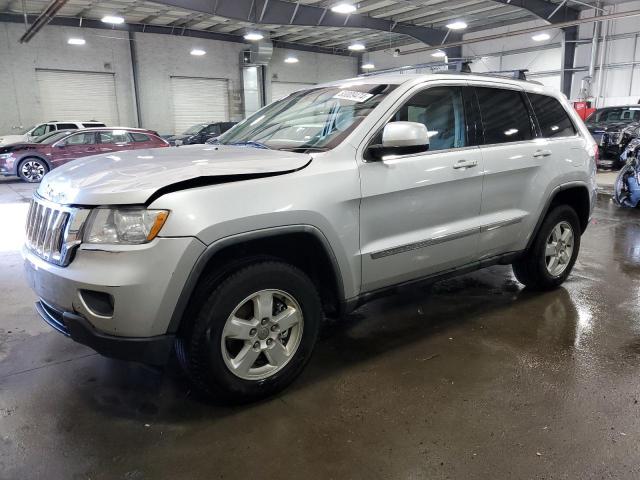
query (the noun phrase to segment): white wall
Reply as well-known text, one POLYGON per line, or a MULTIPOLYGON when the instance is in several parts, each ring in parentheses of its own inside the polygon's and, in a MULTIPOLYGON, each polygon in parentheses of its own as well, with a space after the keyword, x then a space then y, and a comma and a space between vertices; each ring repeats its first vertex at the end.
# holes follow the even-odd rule
POLYGON ((36 79, 36 69, 55 69, 114 73, 119 116, 121 125, 132 125, 136 122, 129 45, 124 32, 84 29, 80 32, 77 28, 57 27, 45 27, 28 44, 20 44, 18 40, 24 31, 24 25, 9 23, 0 23, 0 133, 11 133, 13 127, 28 126, 38 122, 50 120, 64 120, 42 118, 38 87, 36 79), (73 47, 66 44, 68 38, 81 34, 88 43, 83 47, 73 47))
MULTIPOLYGON (((130 48, 127 33, 122 31, 52 26, 45 26, 28 44, 20 45, 18 40, 24 31, 24 26, 17 23, 0 23, 0 134, 11 133, 14 126, 26 126, 51 119, 42 118, 36 79, 36 68, 114 73, 121 126, 137 126, 130 48), (83 46, 71 46, 66 43, 69 37, 83 37, 87 43, 83 46)), ((240 54, 247 44, 157 34, 135 33, 138 70, 138 80, 141 126, 163 133, 172 133, 173 127, 170 76, 186 76, 212 78, 224 78, 229 81, 230 93, 229 103, 231 120, 239 120, 243 117, 240 54), (194 46, 206 50, 207 55, 199 57, 192 56, 188 53, 194 46)), ((275 49, 265 77, 268 99, 271 80, 288 82, 317 83, 356 76, 357 72, 357 58, 301 51, 292 52, 275 49), (283 63, 288 53, 296 54, 300 62, 292 65, 283 63)))

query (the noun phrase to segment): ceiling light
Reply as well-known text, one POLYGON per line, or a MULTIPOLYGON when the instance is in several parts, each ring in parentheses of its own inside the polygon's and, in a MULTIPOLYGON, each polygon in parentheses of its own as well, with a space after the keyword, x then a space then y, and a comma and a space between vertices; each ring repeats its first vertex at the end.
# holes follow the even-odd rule
POLYGON ((446 27, 452 30, 459 30, 467 28, 467 24, 463 21, 456 21, 446 25, 446 27))
POLYGON ((297 58, 292 56, 289 56, 285 58, 284 62, 286 63, 293 64, 298 63, 299 60, 297 58))
POLYGON ((206 51, 204 50, 195 48, 191 50, 190 54, 194 56, 202 56, 206 54, 206 51))
POLYGON ((349 14, 355 12, 357 9, 354 5, 346 3, 339 3, 331 8, 331 11, 337 13, 345 14, 349 14))
POLYGON ((263 39, 265 37, 261 34, 256 32, 250 32, 244 35, 244 39, 250 41, 258 41, 263 39))
POLYGON ((441 50, 438 50, 431 54, 434 57, 441 58, 446 56, 446 54, 445 52, 441 50))
POLYGON ((113 24, 115 25, 124 23, 124 18, 119 16, 115 16, 107 15, 108 16, 104 16, 101 20, 102 22, 107 23, 113 24))
POLYGON ((67 43, 70 45, 85 45, 86 43, 85 39, 81 38, 69 38, 67 43))
POLYGON ((362 69, 374 69, 375 67, 376 66, 372 63, 366 63, 361 66, 362 69))
POLYGON ((348 46, 348 49, 354 51, 362 51, 366 48, 364 44, 360 43, 355 43, 348 46))
POLYGON ((550 35, 547 33, 540 33, 533 36, 532 37, 533 40, 537 42, 549 40, 550 39, 550 35))

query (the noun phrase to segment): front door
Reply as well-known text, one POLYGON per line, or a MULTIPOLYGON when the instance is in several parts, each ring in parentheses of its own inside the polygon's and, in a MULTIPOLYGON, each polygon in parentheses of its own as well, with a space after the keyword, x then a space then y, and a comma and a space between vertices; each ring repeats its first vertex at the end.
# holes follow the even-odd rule
MULTIPOLYGON (((412 280, 471 263, 476 260, 478 238, 480 227, 478 220, 482 190, 482 157, 475 138, 475 105, 469 100, 466 83, 417 89, 387 121, 410 121, 423 123, 427 128, 431 140, 428 152, 400 156, 379 161, 363 161, 360 165, 362 198, 361 207, 361 243, 363 292, 412 280)), ((369 143, 379 143, 380 132, 369 143)))

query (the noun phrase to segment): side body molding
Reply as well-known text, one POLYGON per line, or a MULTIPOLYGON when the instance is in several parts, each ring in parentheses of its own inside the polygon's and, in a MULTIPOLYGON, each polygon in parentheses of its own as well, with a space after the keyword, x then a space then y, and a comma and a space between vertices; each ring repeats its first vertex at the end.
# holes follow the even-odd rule
POLYGON ((311 225, 289 225, 251 231, 238 234, 223 238, 209 245, 200 256, 193 267, 182 290, 168 326, 167 333, 175 333, 178 329, 183 315, 188 305, 189 300, 195 290, 199 280, 210 260, 219 252, 227 247, 249 241, 269 238, 294 233, 312 234, 322 245, 331 261, 332 271, 336 281, 339 302, 342 303, 345 299, 343 280, 340 268, 334 252, 328 240, 321 230, 311 225))

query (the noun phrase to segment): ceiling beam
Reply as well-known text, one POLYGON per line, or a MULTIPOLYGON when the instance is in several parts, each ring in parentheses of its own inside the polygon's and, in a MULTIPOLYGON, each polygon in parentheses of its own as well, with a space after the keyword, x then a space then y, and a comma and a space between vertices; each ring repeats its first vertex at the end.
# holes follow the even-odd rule
POLYGON ((567 3, 558 10, 558 4, 545 0, 492 0, 498 3, 506 4, 526 10, 538 17, 552 24, 568 21, 575 20, 579 17, 579 10, 568 6, 567 3))
MULTIPOLYGON (((329 9, 310 5, 298 4, 282 0, 163 0, 153 2, 179 8, 253 23, 258 25, 267 24, 309 26, 347 27, 377 30, 402 34, 410 36, 423 43, 430 45, 441 44, 447 33, 443 30, 425 26, 412 25, 381 18, 374 18, 364 15, 353 14, 349 15, 336 14, 329 9), (268 1, 268 5, 263 14, 263 6, 268 1)), ((460 39, 462 34, 450 33, 447 40, 460 39)))

